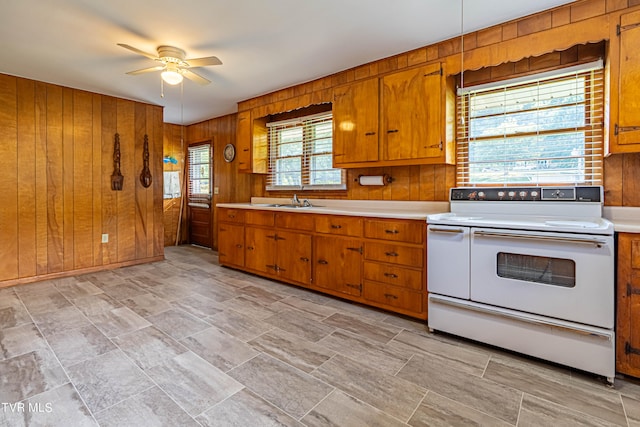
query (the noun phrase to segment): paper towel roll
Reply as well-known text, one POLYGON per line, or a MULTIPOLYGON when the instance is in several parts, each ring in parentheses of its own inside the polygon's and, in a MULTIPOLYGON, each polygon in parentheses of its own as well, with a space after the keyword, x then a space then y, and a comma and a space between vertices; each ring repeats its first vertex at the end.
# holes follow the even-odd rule
POLYGON ((363 186, 377 186, 386 185, 386 180, 384 175, 368 176, 366 176, 362 175, 358 177, 359 181, 359 184, 363 186))

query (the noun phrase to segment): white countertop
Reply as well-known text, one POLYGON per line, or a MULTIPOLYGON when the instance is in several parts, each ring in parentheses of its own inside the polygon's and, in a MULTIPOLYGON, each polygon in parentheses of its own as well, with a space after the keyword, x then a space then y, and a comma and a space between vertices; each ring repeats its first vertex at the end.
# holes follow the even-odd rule
POLYGON ((614 230, 617 232, 640 233, 640 207, 626 207, 604 206, 603 211, 604 217, 611 221, 614 225, 614 230))
POLYGON ((276 198, 253 197, 250 203, 217 203, 217 207, 248 209, 270 210, 287 212, 359 216, 389 218, 426 220, 427 215, 449 211, 449 202, 435 201, 395 201, 373 200, 347 200, 325 199, 308 199, 313 206, 306 208, 295 208, 267 206, 271 204, 290 204, 292 199, 276 198))

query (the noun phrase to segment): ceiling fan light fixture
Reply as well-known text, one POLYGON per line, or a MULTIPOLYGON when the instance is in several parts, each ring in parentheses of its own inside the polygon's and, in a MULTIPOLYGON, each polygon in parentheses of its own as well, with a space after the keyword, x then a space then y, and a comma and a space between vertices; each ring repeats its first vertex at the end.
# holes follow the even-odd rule
POLYGON ((183 81, 183 77, 181 73, 176 69, 171 69, 169 68, 167 69, 161 73, 161 77, 164 81, 165 82, 170 85, 176 85, 182 82, 183 81))

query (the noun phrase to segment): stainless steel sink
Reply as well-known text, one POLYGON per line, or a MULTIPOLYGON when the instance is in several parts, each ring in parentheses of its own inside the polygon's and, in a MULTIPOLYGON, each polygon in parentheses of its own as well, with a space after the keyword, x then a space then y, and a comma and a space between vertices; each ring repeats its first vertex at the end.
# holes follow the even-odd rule
POLYGON ((275 207, 279 208, 298 209, 306 209, 314 207, 318 207, 319 206, 312 205, 304 206, 306 205, 290 204, 276 204, 278 203, 270 204, 263 204, 255 203, 257 204, 252 204, 253 206, 264 207, 275 207))

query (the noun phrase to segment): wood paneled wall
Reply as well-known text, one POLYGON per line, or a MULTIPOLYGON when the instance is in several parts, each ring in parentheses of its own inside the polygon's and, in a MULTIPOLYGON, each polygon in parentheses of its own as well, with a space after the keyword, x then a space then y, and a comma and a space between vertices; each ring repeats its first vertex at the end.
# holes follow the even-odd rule
POLYGON ((0 164, 3 188, 0 210, 0 287, 19 283, 163 258, 162 181, 162 108, 16 77, 0 74, 0 164), (114 136, 117 131, 120 135, 121 149, 121 170, 124 177, 123 191, 111 191, 114 136), (150 165, 154 183, 145 189, 138 180, 143 164, 143 135, 148 134, 150 146, 150 165), (103 234, 109 234, 109 243, 101 243, 103 234))
MULTIPOLYGON (((579 56, 579 50, 584 48, 587 57, 594 45, 569 49, 573 46, 610 39, 615 32, 615 26, 621 13, 640 8, 640 0, 581 0, 533 15, 464 35, 464 71, 493 67, 490 76, 485 76, 486 70, 468 74, 469 79, 503 78, 564 64, 579 56)), ((461 69, 461 36, 455 38, 369 63, 309 82, 243 101, 238 104, 239 111, 252 110, 254 118, 292 110, 313 104, 332 101, 332 87, 361 79, 383 75, 405 68, 436 62, 444 62, 448 74, 458 74, 461 69)), ((384 172, 399 179, 384 188, 360 187, 352 180, 360 174, 380 174, 382 170, 349 170, 348 192, 339 193, 307 193, 305 197, 320 197, 395 200, 446 200, 446 189, 455 184, 455 167, 447 166, 408 167, 384 168, 384 172)), ((636 154, 620 154, 606 158, 604 182, 607 206, 640 206, 640 163, 636 154)), ((263 176, 254 175, 251 195, 291 196, 283 193, 265 193, 263 176)))
MULTIPOLYGON (((213 188, 218 190, 212 196, 212 206, 218 203, 233 202, 245 202, 250 200, 252 184, 252 175, 238 172, 238 161, 226 162, 223 157, 223 147, 230 143, 236 144, 236 113, 198 123, 187 127, 187 145, 196 142, 210 140, 212 144, 213 188)), ((217 234, 216 230, 217 218, 217 210, 212 208, 212 227, 213 231, 212 246, 217 249, 217 234)))

